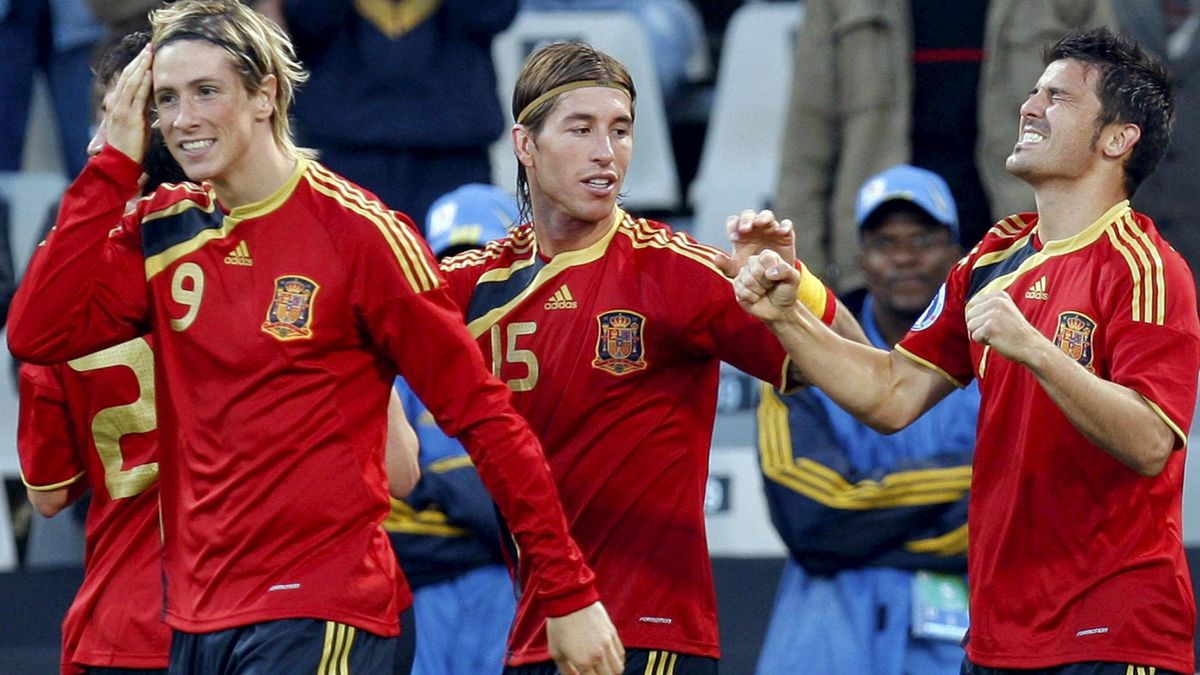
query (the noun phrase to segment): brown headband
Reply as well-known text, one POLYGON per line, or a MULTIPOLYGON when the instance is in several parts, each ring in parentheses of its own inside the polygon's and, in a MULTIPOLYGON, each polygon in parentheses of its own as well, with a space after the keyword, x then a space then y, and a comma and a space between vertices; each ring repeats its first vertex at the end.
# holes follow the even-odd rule
POLYGON ((525 120, 532 111, 547 101, 561 94, 581 88, 590 87, 603 87, 616 89, 623 92, 632 99, 628 88, 623 84, 610 80, 581 80, 557 86, 540 95, 522 109, 515 120, 519 124, 523 124, 525 120))

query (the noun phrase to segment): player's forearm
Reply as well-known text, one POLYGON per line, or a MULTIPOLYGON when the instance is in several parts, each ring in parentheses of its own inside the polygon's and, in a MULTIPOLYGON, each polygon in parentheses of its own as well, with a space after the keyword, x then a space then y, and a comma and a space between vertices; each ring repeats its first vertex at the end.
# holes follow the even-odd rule
POLYGON ((823 390, 840 406, 862 422, 883 433, 891 433, 907 425, 927 408, 911 397, 901 395, 902 387, 898 366, 913 365, 903 363, 904 358, 839 336, 806 311, 798 307, 792 307, 783 320, 767 323, 787 352, 791 360, 792 375, 823 390))
POLYGON ((1044 390, 1080 433, 1097 446, 1139 474, 1153 476, 1162 471, 1177 441, 1176 434, 1150 405, 1135 391, 1119 384, 1105 380, 1089 372, 1050 342, 1044 340, 1029 356, 1026 364, 1038 380, 1044 390))
POLYGON ((137 335, 135 328, 118 326, 111 319, 116 313, 109 307, 98 307, 114 293, 99 291, 96 282, 99 276, 114 271, 112 261, 105 260, 105 248, 111 230, 119 224, 127 200, 137 192, 142 167, 107 146, 99 157, 92 159, 64 196, 55 228, 38 248, 14 297, 9 317, 8 338, 11 351, 19 359, 34 363, 56 363, 74 358, 137 335))
POLYGON ((489 373, 478 348, 459 320, 458 311, 443 288, 385 306, 378 315, 368 318, 392 355, 415 394, 433 414, 440 428, 459 439, 471 458, 485 487, 495 500, 521 550, 521 563, 539 580, 535 592, 544 599, 542 605, 561 616, 597 601, 593 574, 584 561, 580 549, 568 532, 567 521, 548 465, 540 445, 526 421, 512 408, 509 389, 489 373), (386 326, 421 326, 400 338, 388 335, 386 326))
POLYGON ((833 322, 830 326, 834 332, 843 337, 855 342, 865 345, 871 344, 854 314, 838 299, 836 313, 833 322))
POLYGON ((46 518, 51 518, 79 500, 87 491, 87 481, 79 480, 69 486, 45 491, 27 488, 27 496, 31 504, 40 515, 46 518))
POLYGON ((403 499, 409 496, 420 478, 420 470, 418 461, 419 445, 417 436, 408 420, 395 390, 393 390, 389 397, 386 451, 385 453, 390 495, 397 499, 403 499))

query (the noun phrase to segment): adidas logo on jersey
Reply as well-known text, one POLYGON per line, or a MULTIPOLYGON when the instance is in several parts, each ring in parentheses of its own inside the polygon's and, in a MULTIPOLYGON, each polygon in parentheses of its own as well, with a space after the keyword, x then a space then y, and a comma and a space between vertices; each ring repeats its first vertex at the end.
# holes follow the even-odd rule
POLYGON ((232 265, 253 266, 253 262, 250 255, 246 242, 243 240, 237 244, 231 253, 224 258, 224 263, 232 265))
POLYGON ((1024 297, 1027 299, 1048 301, 1049 296, 1046 289, 1047 285, 1046 277, 1043 275, 1028 289, 1024 297))
POLYGON ((574 309, 578 306, 566 284, 563 284, 544 305, 544 309, 548 310, 563 309, 574 309))

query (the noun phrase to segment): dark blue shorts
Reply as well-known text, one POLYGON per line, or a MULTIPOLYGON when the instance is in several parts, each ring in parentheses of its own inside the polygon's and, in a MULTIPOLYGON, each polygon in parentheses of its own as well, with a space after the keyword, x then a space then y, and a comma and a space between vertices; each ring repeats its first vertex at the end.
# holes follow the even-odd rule
POLYGON ((1039 669, 1000 669, 981 666, 971 663, 968 659, 964 659, 960 675, 1183 675, 1177 672, 1151 666, 1124 663, 1096 661, 1075 663, 1039 669))
POLYGON ((195 634, 175 631, 172 640, 169 673, 173 675, 278 675, 284 673, 311 673, 316 675, 381 674, 392 673, 395 667, 400 640, 396 637, 385 638, 345 624, 317 619, 288 619, 248 625, 210 633, 195 634))
MULTIPOLYGON (((718 659, 683 654, 663 650, 626 649, 625 675, 718 675, 718 659)), ((559 671, 552 662, 519 666, 509 666, 504 669, 504 675, 558 675, 559 671)))

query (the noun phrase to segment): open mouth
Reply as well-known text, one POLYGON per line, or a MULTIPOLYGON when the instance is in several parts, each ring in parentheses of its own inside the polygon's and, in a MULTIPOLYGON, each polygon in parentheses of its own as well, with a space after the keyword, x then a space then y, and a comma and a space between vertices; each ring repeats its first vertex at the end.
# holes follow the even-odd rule
POLYGON ((211 146, 216 142, 212 139, 204 139, 202 140, 197 140, 185 141, 180 144, 181 149, 187 152, 195 152, 204 150, 211 146))
POLYGON ((610 178, 592 178, 584 181, 584 184, 590 187, 598 189, 607 189, 615 184, 615 180, 610 178))

